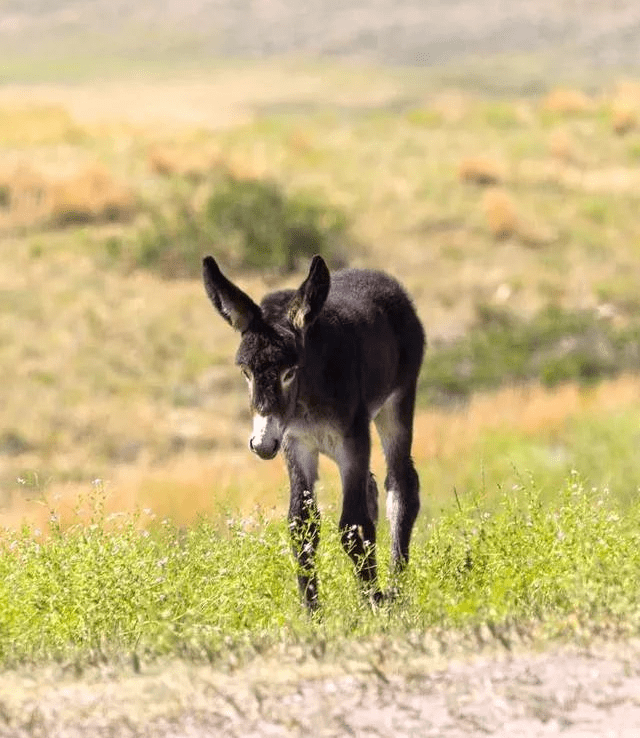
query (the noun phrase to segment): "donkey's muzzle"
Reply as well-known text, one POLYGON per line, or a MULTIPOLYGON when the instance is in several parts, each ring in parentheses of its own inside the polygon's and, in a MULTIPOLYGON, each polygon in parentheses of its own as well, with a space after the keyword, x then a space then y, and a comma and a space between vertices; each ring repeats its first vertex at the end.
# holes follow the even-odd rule
POLYGON ((265 415, 255 414, 253 420, 253 430, 249 442, 249 446, 252 451, 261 458, 265 460, 269 460, 275 457, 281 445, 282 431, 280 423, 276 417, 272 415, 265 415))
POLYGON ((261 444, 259 445, 254 443, 254 438, 249 438, 249 449, 263 460, 271 460, 277 455, 280 445, 278 440, 274 440, 272 448, 268 448, 261 444))

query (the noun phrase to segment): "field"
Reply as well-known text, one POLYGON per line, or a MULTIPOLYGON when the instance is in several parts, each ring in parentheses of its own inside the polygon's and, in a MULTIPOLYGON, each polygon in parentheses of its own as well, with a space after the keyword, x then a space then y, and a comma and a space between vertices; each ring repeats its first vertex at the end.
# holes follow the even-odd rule
MULTIPOLYGON (((375 705, 378 730, 408 735, 431 719, 434 735, 535 733, 555 724, 600 731, 607 716, 615 736, 640 724, 632 694, 637 678, 639 536, 640 283, 640 76, 630 73, 554 74, 545 57, 495 57, 491 63, 434 70, 294 59, 210 63, 207 68, 149 66, 144 73, 62 65, 43 71, 15 53, 0 89, 0 352, 4 372, 0 445, 0 735, 198 734, 214 730, 241 735, 296 735, 313 730, 313 714, 326 735, 356 733, 375 705), (340 494, 336 469, 323 463, 319 493, 323 525, 320 569, 324 618, 311 622, 298 607, 286 528, 287 484, 282 462, 260 462, 245 450, 249 424, 244 382, 232 362, 237 338, 211 309, 198 276, 202 254, 213 253, 251 295, 302 281, 311 248, 325 252, 333 263, 386 269, 408 286, 427 329, 429 347, 420 382, 414 453, 424 500, 409 568, 397 602, 374 611, 360 596, 335 530, 340 494), (306 239, 288 241, 291 232, 303 219, 306 239), (539 689, 526 680, 531 672, 545 674, 539 689), (400 724, 389 707, 403 695, 400 724), (428 716, 417 695, 432 694, 428 716)), ((383 585, 387 583, 387 528, 383 519, 380 552, 383 585)), ((378 440, 372 462, 379 480, 385 477, 378 440)))
POLYGON ((32 86, 26 107, 23 88, 8 85, 0 91, 0 132, 4 148, 0 214, 6 258, 2 267, 3 417, 0 476, 5 522, 18 522, 29 499, 44 494, 65 512, 94 479, 104 479, 113 509, 152 507, 158 516, 173 515, 180 524, 229 502, 247 512, 258 502, 267 508, 287 504, 280 465, 262 465, 245 455, 247 416, 243 387, 231 362, 236 339, 211 311, 197 277, 201 255, 213 250, 252 294, 301 281, 307 257, 296 257, 291 275, 274 266, 244 269, 238 240, 220 235, 207 220, 206 209, 223 176, 232 176, 235 188, 246 182, 275 182, 280 196, 323 205, 346 221, 336 261, 388 269, 407 285, 428 328, 430 347, 421 385, 421 404, 415 453, 431 511, 451 499, 451 489, 511 483, 510 463, 554 489, 574 466, 597 487, 615 483, 617 495, 632 495, 634 433, 614 433, 614 428, 635 423, 638 341, 637 300, 639 227, 636 219, 640 86, 620 80, 590 95, 576 89, 553 89, 538 98, 488 98, 458 90, 431 89, 429 80, 360 68, 296 68, 266 64, 254 69, 228 67, 199 80, 92 86, 32 86), (608 447, 602 456, 586 452, 583 438, 597 434, 608 447), (505 445, 519 449, 511 460, 505 445), (626 128, 618 131, 622 109, 626 128))

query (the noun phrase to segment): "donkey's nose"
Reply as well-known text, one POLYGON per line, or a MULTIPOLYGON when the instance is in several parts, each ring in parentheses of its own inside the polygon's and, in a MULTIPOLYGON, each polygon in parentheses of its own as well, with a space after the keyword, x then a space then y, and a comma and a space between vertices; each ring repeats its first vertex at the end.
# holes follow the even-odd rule
POLYGON ((271 460, 276 456, 280 446, 279 440, 275 439, 271 447, 266 447, 262 444, 255 444, 252 436, 249 440, 249 446, 250 450, 264 460, 271 460))

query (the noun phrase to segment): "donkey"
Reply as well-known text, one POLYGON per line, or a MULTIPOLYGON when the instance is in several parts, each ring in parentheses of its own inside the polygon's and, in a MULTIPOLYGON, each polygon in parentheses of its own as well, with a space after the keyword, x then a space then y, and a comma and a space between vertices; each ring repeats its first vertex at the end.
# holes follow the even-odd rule
POLYGON ((376 602, 384 598, 377 583, 375 546, 378 511, 378 490, 370 468, 370 420, 374 421, 381 440, 386 463, 387 516, 390 522, 393 572, 401 571, 408 562, 410 535, 419 510, 419 481, 411 456, 413 421, 417 379, 425 347, 425 333, 409 297, 396 280, 382 272, 346 268, 331 275, 323 258, 315 255, 308 275, 298 290, 282 290, 267 294, 259 305, 223 275, 212 255, 203 259, 203 275, 206 292, 220 315, 242 335, 235 360, 248 382, 253 426, 248 448, 262 459, 273 459, 282 448, 290 482, 289 523, 301 597, 309 611, 318 609, 318 584, 314 561, 319 539, 319 517, 314 490, 320 452, 338 463, 343 489, 343 503, 339 524, 342 546, 353 561, 366 594, 376 602))

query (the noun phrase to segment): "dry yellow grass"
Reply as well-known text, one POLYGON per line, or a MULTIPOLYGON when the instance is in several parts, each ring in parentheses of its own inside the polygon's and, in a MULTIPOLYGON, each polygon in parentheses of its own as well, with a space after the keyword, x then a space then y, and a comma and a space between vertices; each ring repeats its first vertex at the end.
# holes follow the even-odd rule
POLYGON ((567 130, 563 128, 552 130, 548 140, 548 145, 549 153, 556 159, 561 162, 574 164, 579 162, 579 158, 577 151, 576 143, 574 139, 567 130))
MULTIPOLYGON (((205 454, 188 452, 161 464, 126 465, 115 469, 108 479, 100 482, 107 493, 105 511, 107 515, 150 508, 158 520, 168 516, 178 524, 188 525, 201 515, 218 515, 227 508, 249 514, 256 506, 283 515, 289 502, 286 474, 282 461, 267 463, 254 458, 246 449, 239 447, 205 454)), ((588 389, 570 383, 551 390, 535 385, 508 387, 495 392, 478 394, 462 409, 454 412, 436 409, 418 411, 414 427, 414 457, 418 466, 428 465, 431 474, 437 478, 439 465, 448 470, 452 461, 465 454, 478 438, 488 432, 516 432, 547 439, 563 428, 569 419, 591 412, 603 413, 624 408, 635 402, 640 394, 640 377, 624 376, 588 389)), ((93 491, 90 483, 61 484, 53 482, 46 489, 46 506, 41 500, 29 500, 24 495, 14 494, 10 504, 0 511, 0 527, 19 527, 26 519, 46 531, 51 507, 59 513, 63 525, 76 521, 79 509, 81 520, 90 514, 89 498, 93 491)), ((320 474, 320 500, 322 504, 339 501, 339 476, 333 464, 323 459, 320 474)), ((384 477, 384 462, 379 442, 374 436, 372 467, 380 480, 384 477)), ((424 494, 432 494, 438 490, 425 490, 424 494)))
POLYGON ((24 161, 11 170, 0 175, 0 188, 5 194, 5 205, 0 210, 0 226, 5 228, 42 224, 47 221, 54 225, 108 221, 125 221, 134 214, 137 204, 135 196, 130 188, 116 180, 104 165, 89 165, 64 179, 50 179, 24 161))
POLYGON ((205 178, 220 161, 220 154, 217 147, 206 146, 196 147, 182 147, 153 145, 148 152, 148 165, 152 173, 165 177, 182 177, 197 183, 205 178))
POLYGON ((43 176, 28 164, 23 162, 13 168, 0 173, 0 187, 3 193, 3 206, 0 210, 0 225, 5 225, 13 223, 23 224, 40 218, 46 207, 47 184, 43 176))
POLYGON ((590 111, 594 108, 594 103, 593 99, 580 90, 566 87, 557 87, 549 92, 542 102, 542 109, 545 111, 562 115, 569 115, 586 113, 590 111))
POLYGON ((504 163, 492 158, 485 156, 476 156, 463 159, 460 163, 458 169, 459 176, 462 181, 484 186, 489 185, 496 185, 504 182, 506 178, 506 168, 504 163))
POLYGON ((489 188, 482 198, 482 208, 487 226, 492 236, 497 239, 504 239, 516 235, 521 227, 521 219, 512 196, 506 190, 499 188, 489 188))
POLYGON ((64 106, 57 104, 40 104, 26 105, 11 102, 0 106, 0 143, 5 146, 16 146, 21 147, 40 146, 62 141, 71 142, 81 140, 84 135, 83 129, 77 124, 64 106))
POLYGON ((569 419, 581 413, 592 411, 605 412, 623 408, 637 401, 640 391, 640 378, 632 376, 624 376, 587 389, 571 382, 554 389, 548 389, 539 385, 511 386, 492 393, 481 393, 474 396, 465 408, 457 412, 450 412, 436 409, 421 411, 416 418, 414 436, 414 454, 417 460, 436 459, 454 459, 465 452, 479 435, 486 431, 511 430, 533 435, 549 436, 564 426, 569 419))
POLYGON ((467 96, 457 90, 447 90, 436 95, 433 100, 432 105, 433 109, 442 119, 445 124, 452 125, 460 123, 469 114, 470 106, 470 101, 467 96))
POLYGON ((76 222, 84 223, 94 221, 124 221, 132 217, 136 209, 136 198, 129 188, 116 181, 107 169, 97 164, 86 168, 67 180, 51 183, 48 189, 47 200, 47 215, 54 223, 64 225, 76 222))
POLYGON ((618 97, 612 102, 611 115, 611 121, 614 132, 619 135, 624 135, 636 128, 638 124, 638 112, 637 103, 629 98, 622 97, 618 97))

